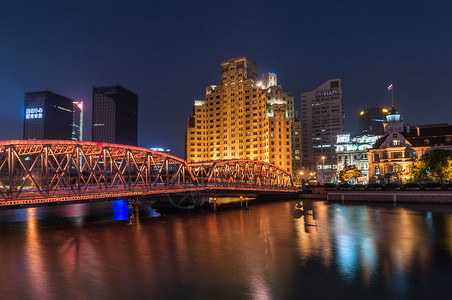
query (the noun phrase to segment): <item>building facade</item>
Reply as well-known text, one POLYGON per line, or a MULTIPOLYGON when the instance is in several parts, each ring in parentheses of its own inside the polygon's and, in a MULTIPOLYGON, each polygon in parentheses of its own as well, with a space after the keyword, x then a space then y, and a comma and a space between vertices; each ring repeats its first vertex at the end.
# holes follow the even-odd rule
POLYGON ((77 140, 82 141, 83 139, 83 101, 79 101, 77 102, 73 102, 73 112, 72 133, 72 140, 77 140))
MULTIPOLYGON (((300 143, 300 135, 301 125, 298 119, 298 114, 294 107, 294 98, 291 93, 283 91, 283 88, 277 84, 277 75, 274 73, 266 73, 262 75, 262 87, 266 95, 267 117, 269 118, 270 148, 269 146, 270 155, 269 162, 277 165, 282 161, 290 157, 291 161, 292 176, 295 184, 299 183, 299 179, 301 168, 300 143), (275 119, 275 111, 277 116, 275 119), (278 122, 277 126, 274 125, 278 122)), ((284 161, 280 164, 284 165, 284 161)))
POLYGON ((368 150, 369 173, 369 177, 371 181, 381 182, 388 181, 392 178, 397 177, 399 181, 402 178, 406 180, 407 176, 411 173, 414 163, 418 158, 418 153, 412 148, 412 144, 403 136, 404 127, 403 120, 397 110, 393 107, 388 113, 384 125, 384 136, 377 141, 372 149, 368 150))
POLYGON ((93 94, 92 127, 92 140, 98 142, 103 142, 137 146, 138 142, 138 96, 132 92, 118 85, 114 86, 102 87, 93 87, 93 94))
POLYGON ((292 176, 293 176, 294 183, 301 185, 303 179, 303 175, 301 157, 301 123, 298 118, 298 112, 294 110, 294 116, 292 124, 292 164, 293 172, 292 176))
POLYGON ((358 180, 359 183, 367 183, 369 176, 369 169, 367 153, 366 150, 372 148, 375 143, 381 136, 376 135, 372 134, 364 134, 353 137, 348 133, 346 133, 337 135, 336 146, 337 159, 338 173, 347 166, 354 166, 356 169, 361 171, 362 175, 358 180))
POLYGON ((379 182, 390 181, 401 183, 406 182, 409 178, 415 162, 425 153, 434 149, 441 149, 452 150, 452 125, 444 124, 421 125, 411 126, 404 126, 403 121, 398 111, 393 108, 387 114, 384 126, 385 130, 385 135, 377 141, 372 149, 367 150, 369 169, 369 176, 370 180, 379 182))
POLYGON ((317 174, 317 178, 322 183, 336 180, 337 168, 337 160, 335 148, 336 135, 343 133, 344 112, 342 92, 342 85, 340 79, 332 79, 324 83, 312 91, 301 93, 301 154, 302 170, 304 174, 317 174))
POLYGON ((193 109, 193 116, 189 118, 186 136, 186 158, 188 162, 233 159, 248 159, 264 161, 274 164, 292 173, 292 131, 294 110, 293 105, 293 98, 289 93, 285 93, 277 83, 276 74, 270 73, 263 75, 262 80, 258 80, 256 65, 250 60, 244 57, 227 60, 221 64, 221 85, 217 86, 213 85, 206 88, 206 95, 204 100, 196 100, 193 109))
POLYGON ((31 92, 25 94, 25 105, 23 135, 23 139, 28 140, 45 139, 72 140, 72 130, 74 110, 73 105, 73 100, 49 91, 41 91, 39 92, 31 92))

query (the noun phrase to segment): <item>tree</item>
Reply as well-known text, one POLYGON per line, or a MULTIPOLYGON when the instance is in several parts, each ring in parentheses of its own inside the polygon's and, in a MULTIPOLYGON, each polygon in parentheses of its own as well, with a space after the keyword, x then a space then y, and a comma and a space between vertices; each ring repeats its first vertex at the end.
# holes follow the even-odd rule
POLYGON ((359 170, 354 166, 352 166, 346 165, 339 173, 339 177, 341 180, 342 181, 348 182, 350 181, 354 181, 362 175, 362 172, 359 170))
POLYGON ((410 174, 412 179, 417 182, 422 183, 426 181, 428 176, 427 173, 427 165, 425 161, 418 160, 414 165, 410 174))
POLYGON ((387 173, 385 174, 384 175, 385 180, 386 178, 386 183, 388 184, 390 183, 390 179, 394 176, 393 175, 392 173, 387 173))
POLYGON ((405 172, 401 171, 394 173, 393 176, 394 174, 397 179, 399 185, 400 183, 401 185, 401 177, 405 175, 405 172))
POLYGON ((427 179, 429 175, 437 179, 443 184, 445 179, 451 178, 452 174, 452 150, 435 149, 426 153, 416 162, 412 172, 412 177, 420 181, 427 179))

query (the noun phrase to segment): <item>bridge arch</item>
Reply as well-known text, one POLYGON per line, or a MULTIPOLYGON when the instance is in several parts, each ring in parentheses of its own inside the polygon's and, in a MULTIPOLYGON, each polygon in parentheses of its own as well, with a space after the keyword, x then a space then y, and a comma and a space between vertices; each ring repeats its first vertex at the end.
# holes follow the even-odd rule
POLYGON ((293 184, 291 174, 285 170, 272 164, 261 161, 242 159, 233 159, 231 160, 212 161, 193 163, 189 164, 190 169, 197 178, 199 183, 210 184, 256 186, 279 187, 293 187, 293 184))

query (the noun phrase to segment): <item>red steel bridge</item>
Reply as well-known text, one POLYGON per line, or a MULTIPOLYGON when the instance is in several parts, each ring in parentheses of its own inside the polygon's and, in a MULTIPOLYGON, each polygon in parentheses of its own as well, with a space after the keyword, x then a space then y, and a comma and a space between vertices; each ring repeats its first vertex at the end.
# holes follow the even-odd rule
POLYGON ((88 201, 98 199, 114 199, 122 197, 135 197, 165 194, 212 191, 234 191, 292 193, 297 191, 288 172, 274 165, 259 161, 249 160, 236 160, 214 161, 190 164, 178 157, 144 148, 116 144, 59 140, 10 140, 0 142, 0 206, 31 205, 53 203, 88 201))

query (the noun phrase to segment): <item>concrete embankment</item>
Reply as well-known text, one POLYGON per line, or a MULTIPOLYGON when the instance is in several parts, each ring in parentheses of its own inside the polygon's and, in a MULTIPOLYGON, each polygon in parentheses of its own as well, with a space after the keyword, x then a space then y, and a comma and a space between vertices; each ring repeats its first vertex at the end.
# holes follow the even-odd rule
POLYGON ((368 202, 413 203, 438 204, 452 204, 452 191, 431 191, 425 190, 409 191, 396 191, 398 190, 390 191, 343 191, 338 190, 334 191, 326 191, 326 200, 330 202, 368 202))
POLYGON ((301 199, 312 200, 327 200, 327 194, 303 194, 303 193, 299 195, 300 200, 301 199))

